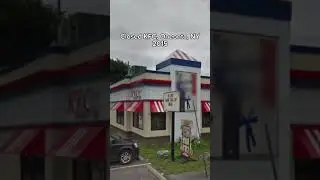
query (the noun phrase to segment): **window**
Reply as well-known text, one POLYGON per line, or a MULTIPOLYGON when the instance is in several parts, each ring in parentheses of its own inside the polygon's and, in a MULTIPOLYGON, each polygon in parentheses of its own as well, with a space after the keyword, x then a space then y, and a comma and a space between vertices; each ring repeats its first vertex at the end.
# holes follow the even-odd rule
POLYGON ((202 128, 205 128, 210 127, 210 112, 203 112, 202 117, 202 128))
POLYGON ((73 166, 72 168, 73 174, 73 180, 77 180, 82 179, 90 180, 92 176, 92 172, 90 160, 84 159, 74 159, 72 162, 73 166))
POLYGON ((45 163, 45 159, 42 157, 26 156, 22 156, 21 159, 21 179, 24 180, 41 180, 45 178, 45 168, 44 170, 45 163))
POLYGON ((155 113, 151 113, 151 129, 152 131, 161 130, 166 130, 166 113, 161 112, 157 112, 155 113))
POLYGON ((133 112, 133 127, 138 128, 142 130, 143 130, 143 113, 141 112, 133 112))
POLYGON ((116 122, 119 124, 124 125, 124 112, 123 111, 121 112, 117 111, 117 113, 116 111, 117 115, 116 119, 117 117, 116 122))

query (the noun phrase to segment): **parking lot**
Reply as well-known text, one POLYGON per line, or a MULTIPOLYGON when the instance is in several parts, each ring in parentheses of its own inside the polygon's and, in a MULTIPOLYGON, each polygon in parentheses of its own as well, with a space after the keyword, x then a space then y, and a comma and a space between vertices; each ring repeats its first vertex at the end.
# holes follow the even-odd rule
POLYGON ((132 180, 158 180, 158 178, 157 178, 150 172, 149 171, 147 167, 148 164, 146 163, 141 162, 137 162, 126 166, 116 165, 112 165, 110 168, 110 175, 111 179, 132 180))

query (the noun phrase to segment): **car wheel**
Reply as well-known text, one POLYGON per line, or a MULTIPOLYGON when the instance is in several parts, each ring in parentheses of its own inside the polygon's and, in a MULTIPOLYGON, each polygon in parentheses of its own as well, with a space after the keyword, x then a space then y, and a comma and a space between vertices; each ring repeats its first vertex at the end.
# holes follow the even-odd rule
POLYGON ((121 164, 129 164, 132 160, 132 151, 130 150, 124 150, 122 151, 121 151, 119 155, 119 159, 121 164))

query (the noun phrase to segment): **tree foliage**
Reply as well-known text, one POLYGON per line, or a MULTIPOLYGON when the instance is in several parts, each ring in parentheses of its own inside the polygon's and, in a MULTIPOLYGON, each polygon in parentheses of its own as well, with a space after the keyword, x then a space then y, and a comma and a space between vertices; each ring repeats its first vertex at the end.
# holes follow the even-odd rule
POLYGON ((0 45, 1 43, 0 66, 18 64, 35 58, 40 53, 46 50, 50 45, 52 41, 56 38, 57 28, 59 21, 59 15, 53 8, 46 5, 40 0, 5 0, 1 6, 2 15, 0 19, 1 36, 0 45))
POLYGON ((126 76, 128 71, 129 65, 127 64, 123 61, 119 59, 111 59, 110 64, 110 71, 111 79, 111 83, 114 83, 121 80, 126 76))

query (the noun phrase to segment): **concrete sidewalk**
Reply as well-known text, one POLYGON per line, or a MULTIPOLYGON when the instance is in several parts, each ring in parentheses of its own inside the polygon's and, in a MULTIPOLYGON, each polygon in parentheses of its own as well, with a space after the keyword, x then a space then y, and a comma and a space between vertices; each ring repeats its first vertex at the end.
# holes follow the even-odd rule
POLYGON ((110 176, 111 180, 160 180, 156 177, 150 172, 149 171, 146 166, 130 167, 129 165, 128 167, 122 168, 114 168, 110 170, 110 176))
POLYGON ((206 177, 204 172, 188 172, 186 173, 179 174, 173 175, 168 175, 167 178, 169 180, 209 180, 210 178, 210 176, 206 177))

